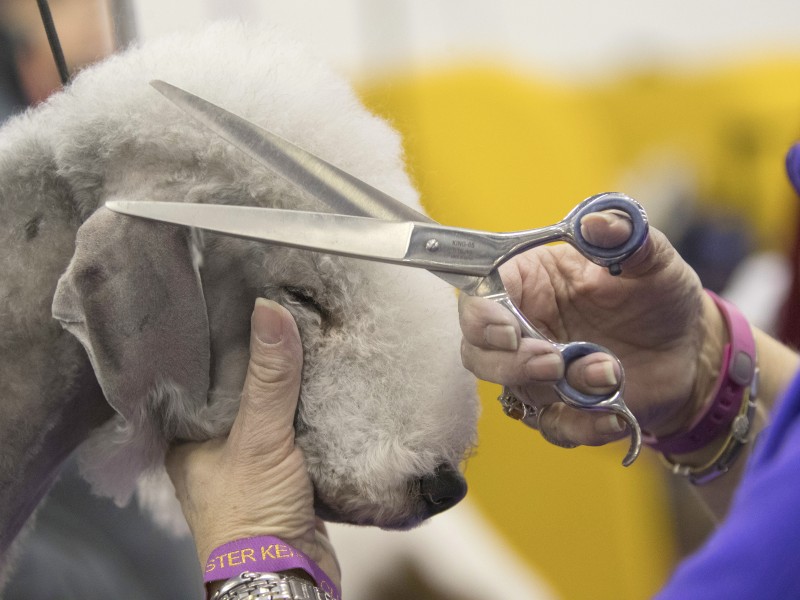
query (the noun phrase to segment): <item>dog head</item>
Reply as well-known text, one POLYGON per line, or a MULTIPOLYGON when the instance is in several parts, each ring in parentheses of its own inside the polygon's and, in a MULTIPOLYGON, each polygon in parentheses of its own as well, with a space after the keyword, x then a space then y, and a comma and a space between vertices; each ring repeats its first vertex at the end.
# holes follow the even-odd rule
POLYGON ((84 344, 104 393, 119 415, 94 435, 84 450, 86 475, 100 492, 127 502, 140 475, 160 465, 166 446, 175 439, 199 440, 225 434, 234 419, 248 358, 249 318, 256 296, 269 297, 287 306, 299 324, 305 354, 300 403, 296 419, 297 441, 304 451, 315 486, 318 513, 326 519, 396 528, 407 528, 457 502, 466 491, 458 466, 473 444, 477 404, 472 378, 460 367, 456 299, 450 286, 424 271, 274 246, 115 215, 101 207, 110 198, 224 203, 324 211, 329 209, 191 121, 147 84, 151 79, 167 80, 280 134, 418 209, 418 199, 404 171, 399 137, 382 121, 367 112, 342 80, 273 31, 258 33, 227 24, 195 35, 181 35, 131 50, 79 74, 69 88, 9 127, 26 128, 51 144, 61 183, 67 187, 82 224, 71 264, 59 283, 52 312, 84 344))

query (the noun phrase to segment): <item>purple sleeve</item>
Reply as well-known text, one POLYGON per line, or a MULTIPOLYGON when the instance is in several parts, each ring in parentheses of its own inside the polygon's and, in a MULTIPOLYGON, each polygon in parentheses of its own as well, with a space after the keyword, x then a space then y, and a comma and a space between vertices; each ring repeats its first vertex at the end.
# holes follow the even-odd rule
POLYGON ((762 600, 800 598, 800 373, 791 383, 779 405, 768 428, 763 432, 734 499, 729 515, 699 551, 679 565, 671 580, 654 600, 708 600, 757 599, 762 600))

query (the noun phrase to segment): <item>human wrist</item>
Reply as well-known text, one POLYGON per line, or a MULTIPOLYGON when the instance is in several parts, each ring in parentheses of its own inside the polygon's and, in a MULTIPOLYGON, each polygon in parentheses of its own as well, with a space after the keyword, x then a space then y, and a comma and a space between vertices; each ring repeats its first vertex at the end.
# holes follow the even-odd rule
POLYGON ((713 299, 705 291, 701 291, 699 312, 697 354, 691 375, 691 384, 687 384, 688 392, 674 400, 674 404, 680 406, 670 418, 648 429, 645 440, 667 438, 687 429, 708 407, 709 403, 713 401, 713 393, 723 360, 724 347, 729 341, 729 334, 723 318, 713 299))
POLYGON ((759 377, 754 333, 748 321, 736 307, 711 292, 706 293, 724 318, 728 340, 724 346, 719 374, 703 408, 687 426, 669 436, 658 438, 649 435, 645 442, 661 453, 666 464, 675 474, 686 476, 693 484, 705 484, 729 471, 743 451, 750 438, 756 414, 759 377))
MULTIPOLYGON (((247 540, 271 536, 279 539, 291 548, 298 550, 304 554, 320 568, 331 580, 338 589, 340 585, 341 574, 339 565, 333 546, 328 538, 322 521, 318 521, 317 526, 313 527, 299 538, 284 527, 273 526, 266 529, 262 526, 254 528, 246 528, 239 531, 232 527, 228 527, 229 534, 222 538, 233 541, 247 540), (269 533, 259 533, 263 531, 269 531, 269 533)), ((205 573, 208 567, 209 560, 213 557, 214 551, 230 542, 219 542, 211 544, 198 545, 198 559, 205 573)), ((252 564, 248 561, 247 568, 252 568, 252 564)))
MULTIPOLYGON (((747 395, 741 408, 740 413, 745 419, 746 428, 739 430, 737 441, 730 428, 723 431, 710 442, 701 448, 686 453, 662 454, 661 458, 667 468, 677 474, 689 475, 712 467, 730 447, 732 443, 739 442, 738 452, 743 452, 748 444, 752 447, 752 443, 765 425, 762 411, 758 409, 757 401, 760 399, 747 395)), ((692 483, 704 483, 695 477, 691 477, 692 483)), ((729 467, 734 461, 741 463, 735 456, 730 460, 729 467)))
MULTIPOLYGON (((340 598, 338 565, 333 558, 333 569, 327 571, 318 563, 319 559, 310 555, 291 544, 274 536, 257 536, 228 542, 212 550, 204 565, 204 579, 210 596, 221 586, 219 582, 236 578, 244 572, 259 573, 271 573, 289 575, 307 580, 334 599, 340 598)), ((332 558, 327 552, 323 552, 323 558, 332 558)))
MULTIPOLYGON (((227 582, 227 580, 221 580, 223 579, 205 582, 206 598, 208 600, 218 597, 218 593, 227 582)), ((301 569, 291 569, 289 570, 276 572, 279 575, 285 575, 299 578, 313 585, 317 584, 310 575, 301 569)))
POLYGON ((210 596, 210 600, 254 600, 258 598, 266 600, 340 600, 339 594, 331 594, 305 579, 288 572, 277 573, 245 571, 227 580, 210 596))
POLYGON ((295 446, 281 462, 267 469, 253 460, 244 462, 228 458, 241 455, 241 449, 209 447, 210 457, 206 451, 207 442, 197 449, 194 461, 203 468, 202 479, 196 475, 191 496, 185 492, 186 486, 177 487, 178 496, 192 532, 200 564, 204 565, 213 550, 231 541, 270 535, 277 537, 311 555, 319 537, 316 533, 316 519, 313 507, 313 487, 308 477, 305 459, 300 449, 295 446), (200 510, 205 506, 212 506, 214 510, 200 510))
POLYGON ((696 373, 692 388, 689 404, 692 408, 689 419, 683 422, 682 428, 688 427, 697 420, 699 416, 706 412, 715 400, 715 393, 725 358, 725 349, 731 340, 731 333, 717 304, 710 294, 704 290, 702 296, 703 305, 702 334, 702 341, 696 364, 696 373))

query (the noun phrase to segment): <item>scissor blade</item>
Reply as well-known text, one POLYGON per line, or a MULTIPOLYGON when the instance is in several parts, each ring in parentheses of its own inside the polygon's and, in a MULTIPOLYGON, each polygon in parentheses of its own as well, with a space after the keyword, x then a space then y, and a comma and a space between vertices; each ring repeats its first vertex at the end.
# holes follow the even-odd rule
POLYGON ((430 222, 428 217, 333 165, 300 148, 287 140, 195 95, 163 81, 155 80, 150 84, 173 103, 212 131, 262 164, 324 202, 339 214, 358 215, 391 220, 430 222))
POLYGON ((107 201, 106 206, 116 212, 174 224, 199 228, 230 235, 288 246, 386 262, 401 263, 406 256, 414 226, 411 222, 389 221, 360 217, 255 207, 173 202, 131 201, 107 201))
MULTIPOLYGON (((261 164, 271 169, 292 183, 312 194, 338 213, 392 220, 436 223, 434 220, 281 137, 195 95, 163 81, 153 80, 150 85, 190 116, 261 164)), ((481 283, 479 277, 430 270, 436 275, 458 289, 469 289, 481 283)))

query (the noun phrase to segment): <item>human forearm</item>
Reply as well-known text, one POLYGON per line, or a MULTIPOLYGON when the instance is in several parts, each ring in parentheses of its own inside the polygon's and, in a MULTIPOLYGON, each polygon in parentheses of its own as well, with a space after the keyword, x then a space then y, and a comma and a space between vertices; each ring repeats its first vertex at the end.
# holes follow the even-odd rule
POLYGON ((800 356, 796 352, 760 330, 753 329, 758 351, 758 358, 760 366, 760 383, 759 400, 770 413, 800 365, 800 356))

